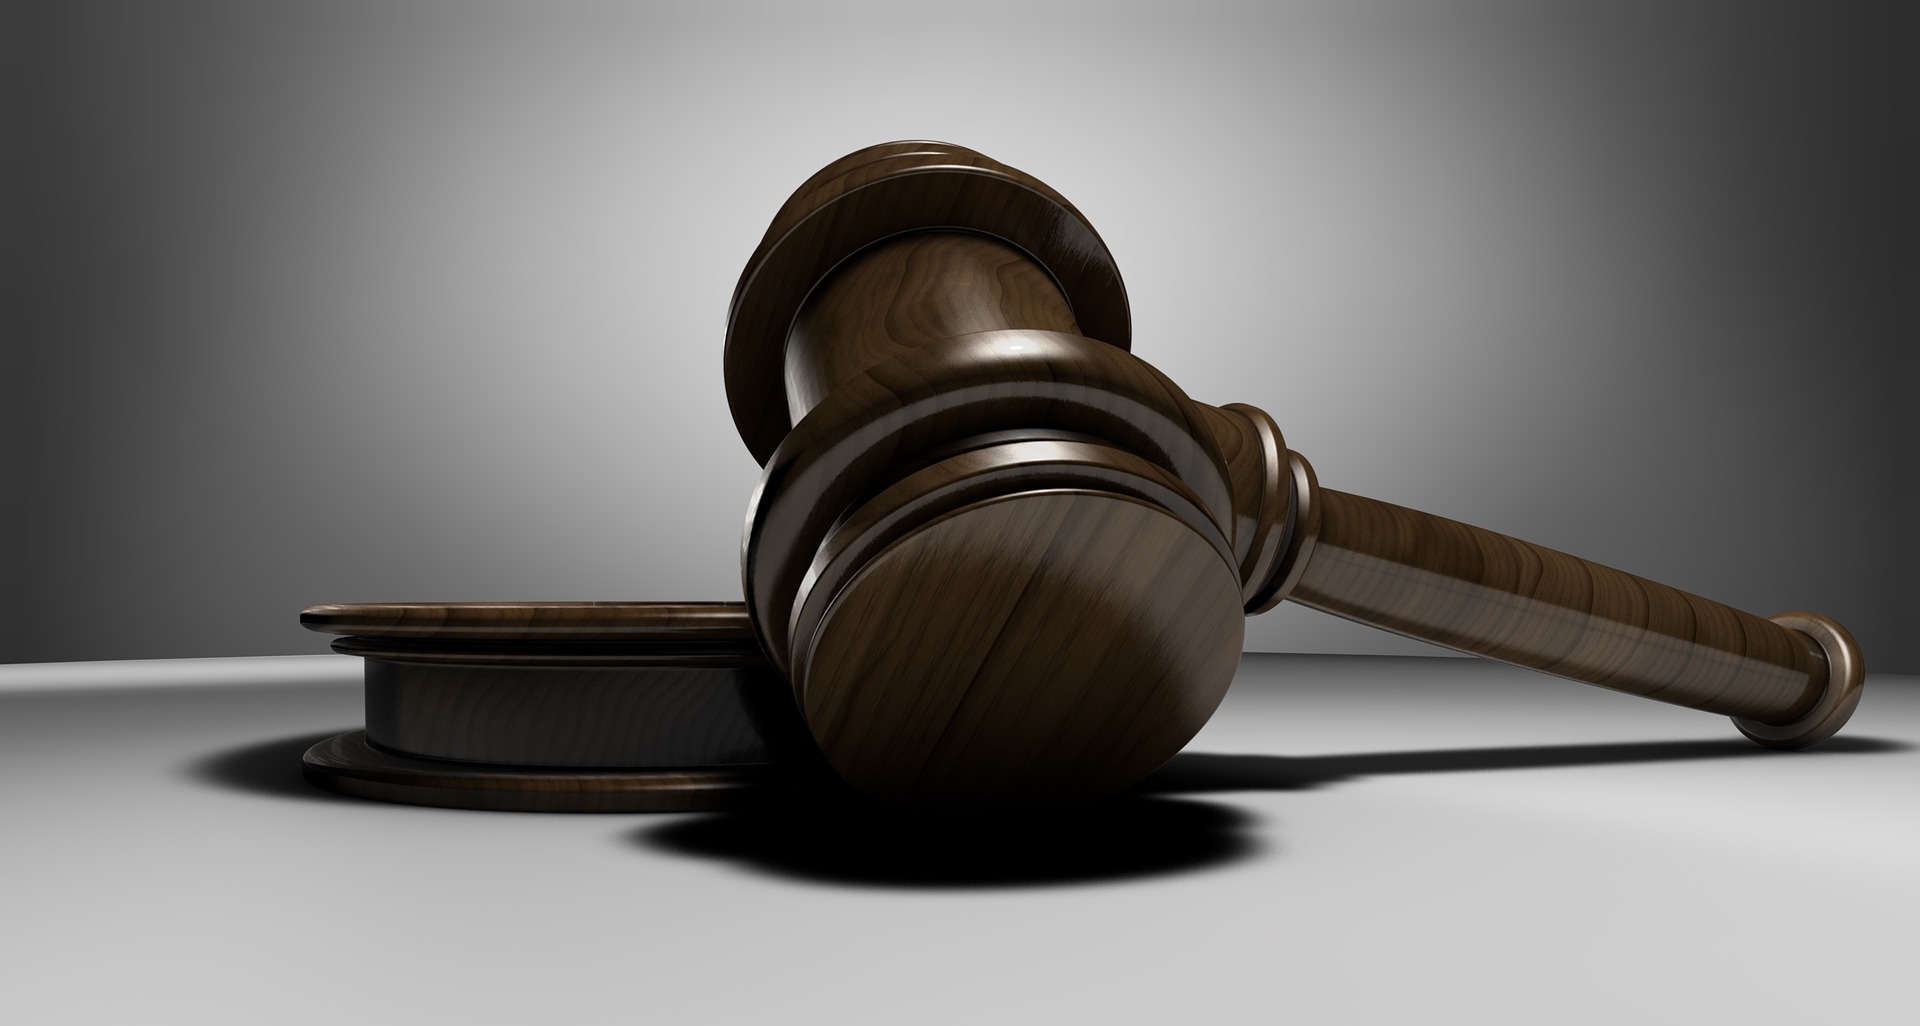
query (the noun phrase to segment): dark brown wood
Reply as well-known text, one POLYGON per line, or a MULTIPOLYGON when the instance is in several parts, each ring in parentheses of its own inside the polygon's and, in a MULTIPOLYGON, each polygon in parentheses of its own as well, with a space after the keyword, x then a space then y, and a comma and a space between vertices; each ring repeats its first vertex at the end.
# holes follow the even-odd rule
POLYGON ((1243 615, 1289 597, 1412 637, 1663 700, 1730 714, 1751 738, 1784 747, 1814 743, 1837 730, 1858 697, 1860 656, 1842 628, 1809 613, 1762 619, 1547 549, 1324 488, 1262 410, 1201 405, 1125 348, 1124 294, 1107 252, 1076 210, 1032 178, 950 144, 907 142, 861 150, 815 175, 783 207, 735 291, 727 351, 728 393, 744 440, 764 465, 742 554, 748 613, 771 662, 789 677, 807 724, 835 770, 870 793, 893 801, 985 803, 1083 799, 1116 790, 1186 741, 1220 698, 1243 615))
POLYGON ((779 760, 779 748, 794 749, 799 732, 784 685, 755 650, 748 659, 737 653, 649 651, 646 646, 574 644, 556 645, 547 651, 483 649, 411 648, 346 638, 335 650, 365 658, 367 734, 373 742, 388 749, 431 758, 510 765, 600 767, 671 767, 769 764, 779 760))
POLYGON ((741 603, 400 603, 314 606, 301 617, 309 628, 327 633, 357 632, 334 643, 335 650, 365 659, 367 727, 355 740, 317 747, 308 757, 309 777, 324 786, 369 798, 459 807, 590 811, 718 808, 747 799, 734 791, 805 779, 817 761, 784 682, 763 658, 741 603))
POLYGON ((1043 182, 973 151, 951 144, 910 141, 871 147, 841 159, 812 178, 784 204, 740 278, 729 312, 725 360, 727 392, 733 417, 750 451, 764 465, 792 425, 784 372, 789 329, 823 276, 871 243, 907 233, 943 229, 993 236, 1034 257, 1060 286, 1083 333, 1124 350, 1130 343, 1130 318, 1123 284, 1107 247, 1080 212, 1043 182))
POLYGON ((1002 805, 1091 800, 1110 794, 1143 777, 1179 750, 1213 713, 1237 670, 1243 627, 1238 581, 1230 565, 1203 536, 1151 503, 1102 492, 1035 490, 988 500, 944 516, 887 547, 858 571, 795 653, 796 678, 806 719, 828 763, 847 781, 882 801, 948 805, 1002 805))
POLYGON ((1232 498, 1232 536, 1235 557, 1242 581, 1243 595, 1251 607, 1274 576, 1289 541, 1288 528, 1292 518, 1294 490, 1287 474, 1289 454, 1277 423, 1265 411, 1242 404, 1216 408, 1196 403, 1195 407, 1224 457, 1232 498))
POLYGON ((1308 606, 1456 650, 1658 700, 1733 716, 1786 723, 1810 710, 1826 687, 1826 659, 1811 637, 1744 612, 1627 573, 1459 522, 1330 489, 1320 490, 1323 513, 1316 549, 1290 599, 1308 606))
POLYGON ((301 613, 301 624, 310 630, 328 634, 391 638, 602 641, 679 641, 752 642, 754 632, 742 604, 735 602, 575 602, 358 603, 311 606, 301 613))
MULTIPOLYGON (((792 670, 790 624, 796 597, 834 527, 893 481, 959 453, 1022 440, 1082 441, 1122 450, 1165 472, 1156 480, 1142 477, 1125 486, 1131 495, 1173 489, 1202 516, 1195 525, 1227 552, 1232 502, 1223 461, 1200 422, 1200 413, 1164 375, 1108 346, 1076 336, 1038 330, 974 333, 942 345, 909 350, 838 388, 797 426, 767 463, 749 520, 743 555, 747 605, 768 656, 783 673, 792 670)), ((1007 488, 1045 486, 1002 476, 1007 488)))
POLYGON ((313 746, 303 757, 303 772, 308 781, 327 790, 356 797, 405 804, 488 811, 633 813, 705 811, 748 807, 768 803, 798 785, 792 776, 770 766, 735 766, 711 768, 590 770, 478 765, 417 758, 370 745, 363 730, 332 737, 313 746))
POLYGON ((785 349, 786 380, 790 417, 795 424, 827 395, 871 367, 911 349, 972 333, 1015 328, 1029 328, 1081 335, 1070 304, 1045 268, 1009 243, 979 234, 940 231, 914 233, 878 242, 832 272, 794 320, 785 349))
MULTIPOLYGON (((1092 492, 1141 501, 1176 519, 1214 547, 1224 562, 1231 562, 1230 550, 1198 501, 1168 471, 1120 449, 1085 439, 1022 439, 971 448, 912 473, 885 488, 843 518, 819 546, 814 559, 791 598, 791 626, 785 636, 805 646, 848 581, 888 547, 944 516, 999 497, 1065 491, 1092 492)), ((805 688, 806 660, 793 659, 790 675, 798 699, 805 688)))

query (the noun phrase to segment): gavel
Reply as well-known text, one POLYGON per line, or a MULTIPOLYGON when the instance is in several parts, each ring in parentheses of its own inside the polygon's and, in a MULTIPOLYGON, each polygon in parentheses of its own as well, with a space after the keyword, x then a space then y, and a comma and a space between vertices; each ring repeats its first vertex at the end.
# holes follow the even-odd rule
POLYGON ((1268 413, 1247 405, 1206 406, 1131 352, 1126 292, 1107 246, 1070 202, 1032 176, 953 144, 907 140, 863 149, 822 168, 784 203, 746 266, 730 306, 725 357, 727 395, 740 436, 762 465, 741 554, 747 616, 829 767, 853 786, 887 803, 949 806, 1091 801, 1130 786, 1184 747, 1218 707, 1237 669, 1246 618, 1286 600, 1458 651, 1733 718, 1740 732, 1763 746, 1800 749, 1830 737, 1859 701, 1864 668, 1857 644, 1839 623, 1809 611, 1761 618, 1649 580, 1452 520, 1323 487, 1268 413))

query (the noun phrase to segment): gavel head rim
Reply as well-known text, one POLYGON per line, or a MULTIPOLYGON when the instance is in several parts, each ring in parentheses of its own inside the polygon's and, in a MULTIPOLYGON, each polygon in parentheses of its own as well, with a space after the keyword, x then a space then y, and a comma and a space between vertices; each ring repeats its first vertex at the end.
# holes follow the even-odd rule
POLYGON ((1044 427, 1101 437, 1163 467, 1192 491, 1220 534, 1230 532, 1231 491, 1223 458, 1193 417, 1195 406, 1176 385, 1148 364, 1087 338, 1046 331, 1006 330, 966 335, 951 345, 913 350, 875 366, 837 390, 804 418, 769 458, 750 504, 742 555, 744 597, 762 644, 778 669, 790 672, 788 625, 796 592, 821 543, 838 523, 878 489, 857 468, 912 458, 927 450, 1009 429, 1044 427), (1011 392, 1034 380, 1055 386, 1033 404, 1045 410, 1044 421, 1019 405, 965 402, 972 393, 1011 392), (919 436, 904 452, 885 448, 919 436))
POLYGON ((971 232, 997 238, 1031 255, 1059 284, 1084 335, 1126 351, 1131 346, 1130 315, 1124 284, 1109 249, 1084 216, 1066 199, 1034 177, 962 146, 925 141, 901 141, 864 148, 829 164, 788 197, 742 274, 729 309, 724 365, 729 406, 743 442, 763 466, 791 428, 785 370, 786 341, 795 317, 815 286, 842 261, 877 241, 912 232, 946 230, 971 232))
POLYGON ((1169 514, 1207 541, 1230 567, 1234 559, 1231 547, 1198 498, 1169 472, 1133 454, 1094 438, 1064 436, 1056 438, 1024 437, 1001 438, 977 447, 971 445, 903 476, 877 492, 839 520, 820 545, 791 602, 786 635, 794 648, 786 670, 796 701, 806 705, 806 677, 812 640, 836 599, 857 572, 898 542, 946 517, 976 505, 1026 493, 1068 491, 1098 493, 1140 501, 1169 514))

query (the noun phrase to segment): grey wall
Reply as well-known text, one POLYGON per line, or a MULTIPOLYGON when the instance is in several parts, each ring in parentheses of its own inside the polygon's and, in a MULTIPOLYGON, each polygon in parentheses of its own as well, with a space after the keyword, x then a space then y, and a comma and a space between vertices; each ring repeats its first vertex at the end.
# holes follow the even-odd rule
POLYGON ((1896 407, 1903 447, 1897 455, 1895 473, 1902 486, 1893 549, 1898 556, 1894 607, 1898 612, 1892 648, 1899 665, 1909 672, 1920 672, 1920 586, 1920 539, 1913 526, 1920 517, 1920 411, 1914 408, 1920 393, 1920 58, 1920 4, 1903 4, 1903 23, 1895 35, 1904 58, 1896 64, 1902 74, 1898 83, 1902 101, 1895 124, 1902 143, 1897 210, 1903 227, 1899 259, 1901 274, 1898 284, 1903 303, 1902 341, 1897 350, 1905 357, 1899 373, 1903 394, 1896 407))
MULTIPOLYGON (((1895 85, 1894 5, 1431 0, 1125 5, 1090 3, 898 6, 446 3, 53 3, 29 5, 23 130, 29 271, 16 345, 20 464, 4 480, 19 507, 6 659, 50 660, 321 651, 294 614, 320 601, 737 596, 737 533, 756 469, 732 433, 718 373, 724 308, 741 265, 783 197, 818 166, 858 146, 899 137, 948 138, 1027 169, 1066 193, 1099 227, 1128 275, 1137 351, 1204 400, 1265 405, 1330 484, 1517 534, 1764 613, 1804 606, 1853 626, 1877 668, 1920 668, 1906 632, 1920 556, 1899 536, 1920 442, 1902 401, 1920 388, 1896 237, 1911 189, 1894 172, 1895 125, 1915 115, 1895 85)), ((1426 648, 1292 609, 1250 623, 1251 649, 1413 652, 1426 648)))
POLYGON ((26 106, 22 66, 25 49, 20 25, 21 5, 0 2, 0 663, 25 653, 17 627, 23 594, 21 556, 26 540, 22 534, 24 516, 21 460, 24 444, 23 400, 27 389, 18 359, 24 347, 22 294, 25 247, 23 225, 25 193, 21 175, 20 126, 26 106))

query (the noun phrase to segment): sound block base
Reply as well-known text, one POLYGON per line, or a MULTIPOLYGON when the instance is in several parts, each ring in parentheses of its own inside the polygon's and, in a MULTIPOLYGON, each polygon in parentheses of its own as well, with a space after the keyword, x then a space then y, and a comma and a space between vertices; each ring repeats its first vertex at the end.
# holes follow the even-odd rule
POLYGON ((343 795, 404 804, 495 811, 560 812, 684 812, 742 808, 766 802, 796 787, 790 774, 773 765, 652 769, 501 766, 409 757, 370 745, 363 729, 334 736, 311 747, 303 757, 303 774, 311 784, 343 795))
POLYGON ((301 614, 304 626, 339 636, 333 648, 365 659, 367 727, 320 742, 304 754, 304 776, 317 787, 350 796, 406 804, 482 810, 568 812, 677 812, 740 808, 823 780, 819 757, 798 715, 787 683, 766 663, 742 603, 538 602, 530 603, 393 603, 315 606, 301 614))

